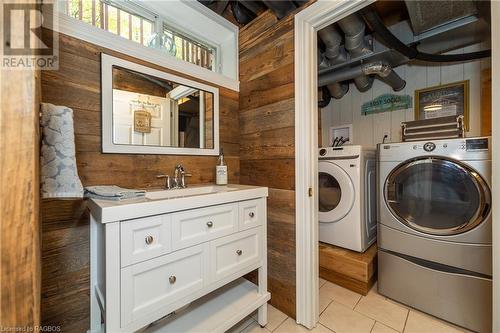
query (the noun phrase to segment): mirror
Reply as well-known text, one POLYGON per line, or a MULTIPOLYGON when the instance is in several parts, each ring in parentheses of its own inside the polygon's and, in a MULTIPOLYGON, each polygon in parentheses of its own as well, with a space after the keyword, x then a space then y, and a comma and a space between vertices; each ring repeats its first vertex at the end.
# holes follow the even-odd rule
POLYGON ((214 155, 218 155, 218 89, 190 80, 103 54, 101 58, 102 62, 103 152, 115 152, 132 153, 214 155))

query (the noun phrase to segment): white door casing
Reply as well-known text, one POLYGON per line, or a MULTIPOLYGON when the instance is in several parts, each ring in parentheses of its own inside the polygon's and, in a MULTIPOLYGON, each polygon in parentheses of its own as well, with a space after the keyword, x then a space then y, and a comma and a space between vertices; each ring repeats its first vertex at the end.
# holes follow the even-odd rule
MULTIPOLYGON (((500 244, 500 190, 500 155, 497 149, 492 149, 492 218, 493 268, 493 332, 500 332, 500 252, 499 248, 500 244)), ((491 18, 492 66, 492 92, 500 91, 500 2, 496 1, 491 1, 491 18)), ((492 147, 500 147, 500 112, 492 112, 492 147)), ((492 94, 492 110, 500 110, 500 93, 492 94)))
POLYGON ((318 243, 318 160, 317 149, 318 145, 317 72, 317 31, 355 12, 373 2, 373 0, 359 1, 337 0, 320 0, 295 15, 294 21, 295 105, 295 135, 296 237, 296 308, 297 323, 313 329, 319 319, 319 299, 318 280, 319 276, 318 243))
MULTIPOLYGON (((317 181, 314 177, 317 173, 317 94, 317 60, 315 51, 317 46, 316 31, 374 2, 373 0, 359 1, 337 1, 319 0, 295 16, 295 142, 296 154, 295 158, 296 186, 296 206, 297 300, 297 322, 309 328, 315 327, 319 317, 318 308, 319 295, 318 290, 318 259, 317 208, 317 181), (314 189, 311 197, 307 196, 309 188, 314 189)), ((495 221, 500 219, 500 200, 497 188, 500 188, 500 155, 493 152, 492 171, 493 253, 493 332, 500 332, 500 278, 500 251, 496 250, 500 243, 500 228, 495 221)), ((498 91, 500 87, 500 54, 500 1, 491 1, 492 77, 492 91, 498 91)), ((492 146, 500 145, 500 113, 492 112, 492 146)), ((492 94, 492 109, 500 109, 500 94, 492 94)))

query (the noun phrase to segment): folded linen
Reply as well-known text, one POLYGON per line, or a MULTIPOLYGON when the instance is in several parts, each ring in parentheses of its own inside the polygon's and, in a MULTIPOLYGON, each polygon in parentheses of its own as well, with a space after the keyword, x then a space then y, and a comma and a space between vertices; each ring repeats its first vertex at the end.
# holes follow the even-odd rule
POLYGON ((115 185, 103 185, 99 186, 89 186, 85 187, 85 197, 101 199, 114 200, 120 200, 133 198, 144 197, 146 193, 146 190, 129 189, 120 187, 115 185))

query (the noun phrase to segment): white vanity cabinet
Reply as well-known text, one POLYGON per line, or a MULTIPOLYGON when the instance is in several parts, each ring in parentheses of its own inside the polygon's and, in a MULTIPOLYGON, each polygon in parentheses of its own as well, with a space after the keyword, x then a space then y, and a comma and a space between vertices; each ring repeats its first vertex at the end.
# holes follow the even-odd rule
POLYGON ((259 323, 264 326, 267 321, 267 303, 271 295, 267 292, 266 207, 267 188, 236 185, 230 185, 213 192, 196 195, 151 199, 146 198, 114 202, 92 199, 89 203, 91 214, 91 332, 214 332, 224 332, 257 309, 259 323), (258 286, 241 277, 258 268, 258 286))

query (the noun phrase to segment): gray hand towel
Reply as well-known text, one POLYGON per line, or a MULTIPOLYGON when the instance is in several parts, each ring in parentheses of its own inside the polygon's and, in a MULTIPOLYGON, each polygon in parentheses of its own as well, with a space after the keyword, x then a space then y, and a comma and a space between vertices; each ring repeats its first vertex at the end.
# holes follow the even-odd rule
POLYGON ((91 198, 103 199, 112 200, 119 200, 133 198, 144 197, 147 191, 142 190, 132 189, 128 189, 113 185, 107 186, 91 186, 85 187, 85 196, 91 198))

